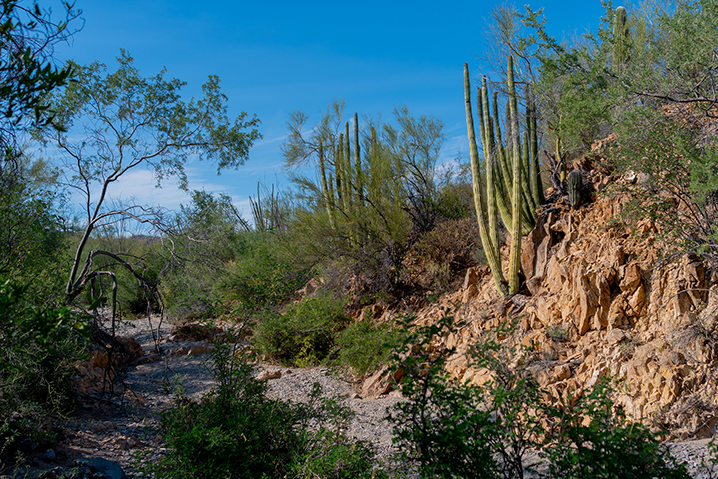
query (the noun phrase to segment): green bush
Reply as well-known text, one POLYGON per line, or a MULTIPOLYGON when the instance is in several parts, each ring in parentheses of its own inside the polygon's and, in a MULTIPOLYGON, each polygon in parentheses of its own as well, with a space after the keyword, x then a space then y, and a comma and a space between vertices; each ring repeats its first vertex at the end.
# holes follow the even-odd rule
POLYGON ((435 325, 418 329, 409 339, 405 350, 395 356, 397 367, 406 374, 400 389, 408 401, 396 405, 390 416, 394 429, 395 440, 404 459, 417 463, 422 478, 474 477, 479 478, 522 478, 524 473, 525 456, 529 449, 539 446, 542 429, 541 418, 544 407, 537 382, 525 367, 513 367, 509 357, 526 356, 518 363, 524 365, 529 358, 521 351, 503 347, 496 338, 508 335, 508 329, 503 327, 491 332, 475 349, 474 366, 488 369, 494 377, 483 385, 461 384, 451 380, 444 367, 454 350, 438 350, 434 344, 438 337, 457 330, 452 317, 445 317, 435 325))
POLYGON ((339 352, 338 361, 340 365, 353 368, 356 373, 361 376, 376 369, 382 365, 387 364, 393 350, 397 349, 406 340, 406 333, 404 329, 394 327, 390 324, 375 324, 372 319, 355 322, 345 328, 341 333, 337 341, 339 352))
POLYGON ((640 424, 629 424, 621 410, 610 401, 606 382, 600 383, 574 405, 555 408, 543 400, 544 394, 528 367, 532 364, 533 351, 510 347, 512 329, 501 325, 476 343, 471 366, 489 371, 491 377, 480 386, 451 380, 443 367, 454 351, 435 349, 436 338, 457 330, 452 318, 447 317, 435 325, 419 329, 408 339, 406 350, 396 356, 397 365, 406 375, 400 389, 408 401, 397 404, 391 413, 396 443, 405 459, 418 465, 421 477, 462 478, 467 477, 513 479, 525 477, 525 473, 541 463, 526 464, 529 449, 547 449, 542 458, 548 462, 549 477, 558 479, 581 478, 689 478, 684 467, 676 462, 648 429, 640 424), (509 338, 508 344, 498 338, 509 338))
POLYGON ((287 302, 292 296, 309 278, 309 272, 301 267, 296 267, 293 262, 284 257, 284 237, 271 232, 253 232, 240 235, 234 241, 235 260, 228 263, 223 274, 216 287, 217 295, 225 304, 238 303, 242 311, 255 312, 287 302))
POLYGON ((337 331, 341 330, 348 322, 348 318, 343 314, 344 303, 327 294, 304 299, 289 306, 283 314, 268 311, 259 320, 254 332, 254 344, 258 351, 266 357, 287 364, 293 364, 301 367, 317 364, 325 360, 335 345, 337 331))
POLYGON ((552 415, 557 422, 558 429, 552 437, 547 452, 549 463, 550 477, 564 479, 607 479, 623 477, 643 478, 686 479, 690 478, 684 464, 678 464, 670 454, 667 447, 661 444, 647 427, 639 423, 629 423, 622 409, 616 406, 609 397, 608 380, 603 379, 572 406, 568 404, 561 411, 553 411, 552 415))
POLYGON ((383 477, 379 471, 373 471, 374 459, 373 451, 367 443, 350 440, 345 433, 353 413, 335 400, 319 399, 321 391, 317 384, 308 404, 294 404, 266 398, 266 383, 253 379, 253 367, 236 356, 234 350, 226 345, 216 345, 211 355, 218 387, 198 401, 179 396, 175 407, 163 412, 160 431, 170 451, 157 463, 146 466, 146 471, 158 478, 205 478, 209 477, 236 478, 346 478, 383 477))
POLYGON ((48 414, 67 412, 73 409, 76 395, 72 392, 71 379, 75 372, 74 363, 83 356, 89 329, 85 318, 65 308, 45 309, 33 305, 31 299, 27 297, 27 286, 0 278, 0 460, 12 459, 17 443, 28 437, 35 442, 44 440, 45 434, 44 422, 48 414))

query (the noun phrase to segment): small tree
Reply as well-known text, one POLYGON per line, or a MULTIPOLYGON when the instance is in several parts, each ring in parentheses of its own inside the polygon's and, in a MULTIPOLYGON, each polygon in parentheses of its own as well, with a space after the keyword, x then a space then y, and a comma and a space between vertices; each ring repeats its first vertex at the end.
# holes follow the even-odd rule
POLYGON ((94 63, 85 67, 72 63, 68 64, 76 71, 76 79, 53 99, 58 113, 52 124, 55 128, 43 130, 42 135, 45 141, 54 143, 62 157, 66 183, 84 198, 85 225, 76 250, 65 290, 68 300, 76 298, 90 281, 99 276, 114 274, 96 267, 95 258, 102 256, 110 257, 144 281, 120 252, 98 250, 86 251, 88 240, 96 230, 127 219, 147 225, 162 233, 169 232, 169 225, 159 209, 131 203, 118 206, 109 204, 110 190, 115 182, 132 170, 143 167, 153 170, 158 183, 168 177, 178 177, 180 189, 187 189, 187 178, 183 166, 192 155, 216 163, 218 173, 224 168, 237 167, 247 160, 250 146, 261 136, 256 128, 259 122, 255 116, 247 121, 244 111, 232 122, 227 115, 227 97, 220 91, 218 78, 211 75, 202 88, 203 98, 187 103, 181 100, 180 90, 184 83, 176 79, 165 80, 163 71, 153 77, 142 77, 129 54, 122 50, 115 73, 108 73, 105 65, 94 63))

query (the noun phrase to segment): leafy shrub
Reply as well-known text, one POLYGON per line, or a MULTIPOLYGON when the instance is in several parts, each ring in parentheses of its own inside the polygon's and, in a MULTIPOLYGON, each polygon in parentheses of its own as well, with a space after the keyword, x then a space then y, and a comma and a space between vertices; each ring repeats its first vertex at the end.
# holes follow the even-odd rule
POLYGON ((707 479, 718 479, 718 442, 715 437, 707 445, 709 458, 708 456, 707 462, 705 458, 701 461, 702 469, 707 473, 707 479))
POLYGON ((0 283, 0 454, 6 459, 14 453, 16 443, 26 438, 43 440, 44 434, 44 418, 50 412, 67 412, 73 408, 74 400, 71 378, 75 371, 74 364, 84 353, 88 330, 85 318, 65 308, 45 309, 32 305, 27 296, 27 286, 7 280, 0 283))
POLYGON ((272 233, 251 232, 239 235, 234 242, 235 259, 226 266, 225 273, 217 284, 217 294, 224 303, 238 302, 244 311, 255 312, 271 306, 283 304, 309 279, 308 271, 294 266, 292 262, 283 257, 280 237, 272 233))
POLYGON ((254 344, 260 353, 269 358, 279 361, 284 364, 294 364, 300 366, 306 366, 319 363, 327 357, 335 344, 337 331, 343 328, 349 320, 343 313, 344 303, 326 294, 304 299, 288 307, 284 314, 268 311, 259 321, 254 332, 254 344))
POLYGON ((484 400, 481 389, 476 386, 452 384, 444 367, 447 359, 454 351, 439 351, 432 347, 432 342, 441 334, 453 330, 453 318, 447 317, 436 324, 419 330, 407 341, 408 349, 400 356, 397 367, 403 370, 406 376, 401 386, 402 394, 409 400, 395 406, 389 418, 394 425, 394 437, 404 459, 418 464, 421 477, 426 478, 440 477, 444 478, 461 477, 490 478, 499 477, 500 465, 496 456, 495 442, 498 431, 492 410, 482 407, 484 400))
POLYGON ((554 411, 553 416, 558 422, 558 429, 552 438, 548 453, 550 477, 565 479, 605 479, 621 477, 651 478, 658 477, 667 479, 676 478, 689 479, 685 464, 678 464, 668 451, 645 426, 639 423, 629 423, 622 409, 615 406, 609 396, 608 381, 604 379, 572 406, 568 404, 560 411, 554 411))
POLYGON ((294 404, 266 398, 266 383, 254 380, 252 366, 235 355, 235 351, 230 346, 218 344, 211 354, 218 388, 198 401, 179 396, 176 406, 163 413, 160 431, 170 450, 158 463, 146 467, 156 478, 202 478, 206 477, 241 478, 339 478, 383 477, 377 472, 373 475, 374 458, 370 446, 363 442, 352 441, 346 435, 346 427, 353 416, 350 410, 333 400, 320 400, 321 389, 316 385, 309 404, 294 404))
POLYGON ((406 333, 404 329, 394 327, 390 324, 376 324, 370 318, 365 320, 352 323, 343 330, 337 341, 339 352, 338 362, 342 365, 351 367, 360 376, 376 369, 380 366, 387 363, 393 350, 397 349, 405 340, 406 333))
POLYGON ((451 381, 443 366, 454 350, 438 350, 435 346, 436 338, 456 330, 452 317, 446 317, 437 324, 417 330, 409 339, 403 354, 396 355, 397 365, 406 375, 400 389, 408 401, 395 405, 390 417, 395 427, 395 440, 404 458, 417 464, 422 477, 467 477, 513 479, 525 477, 525 471, 539 464, 526 464, 526 452, 546 446, 549 477, 558 479, 581 478, 688 478, 685 467, 676 462, 648 429, 640 424, 629 424, 620 408, 615 408, 609 397, 607 382, 601 382, 574 405, 555 408, 541 399, 544 394, 528 367, 532 362, 532 350, 518 350, 498 340, 511 337, 511 328, 503 325, 490 331, 476 344, 471 366, 489 372, 488 380, 480 385, 451 381), (554 423, 554 429, 545 426, 554 423))

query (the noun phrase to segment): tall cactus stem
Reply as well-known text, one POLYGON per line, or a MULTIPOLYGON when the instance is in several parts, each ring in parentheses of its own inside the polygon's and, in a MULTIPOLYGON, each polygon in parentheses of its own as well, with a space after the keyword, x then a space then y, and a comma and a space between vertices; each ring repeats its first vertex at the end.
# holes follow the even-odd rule
POLYGON ((629 51, 630 47, 629 42, 629 28, 627 20, 627 12, 624 6, 620 6, 615 9, 614 15, 613 36, 614 45, 613 46, 613 53, 614 67, 621 68, 627 63, 629 56, 629 51))
POLYGON ((518 294, 520 286, 519 276, 521 249, 521 217, 522 203, 521 180, 521 154, 518 133, 519 129, 518 120, 518 105, 514 80, 513 58, 509 55, 507 69, 507 77, 511 123, 512 125, 511 131, 513 158, 512 221, 508 276, 508 294, 513 295, 518 294))
POLYGON ((355 163, 356 173, 357 191, 357 195, 358 201, 362 202, 364 185, 363 184, 363 175, 361 161, 360 147, 359 136, 358 115, 355 111, 354 118, 354 149, 355 163))
POLYGON ((322 141, 320 140, 318 147, 318 157, 320 170, 322 193, 328 216, 330 227, 334 230, 335 224, 333 214, 332 199, 329 193, 329 184, 327 178, 324 155, 324 150, 322 141))
POLYGON ((471 104, 470 79, 469 74, 468 63, 464 64, 464 92, 468 140, 469 140, 472 180, 474 201, 481 240, 497 289, 503 297, 508 294, 508 288, 502 271, 500 258, 499 245, 494 245, 490 236, 483 204, 484 193, 480 176, 478 151, 476 140, 471 104))
POLYGON ((489 232, 493 244, 498 245, 500 244, 498 228, 496 191, 500 186, 497 181, 499 178, 494 177, 494 166, 495 161, 494 154, 493 131, 491 119, 489 115, 490 110, 487 80, 484 75, 482 81, 481 94, 478 98, 481 107, 480 111, 486 112, 483 116, 482 137, 486 137, 483 141, 484 145, 484 154, 486 165, 486 178, 487 208, 489 232))

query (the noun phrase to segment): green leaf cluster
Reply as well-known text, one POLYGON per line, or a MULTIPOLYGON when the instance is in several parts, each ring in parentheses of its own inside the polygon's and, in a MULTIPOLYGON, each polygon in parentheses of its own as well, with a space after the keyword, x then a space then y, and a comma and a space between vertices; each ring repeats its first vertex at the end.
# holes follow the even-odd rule
POLYGON ((198 401, 180 396, 175 406, 162 414, 160 431, 170 450, 157 464, 149 465, 146 470, 159 478, 190 478, 213 477, 240 478, 354 478, 387 477, 375 469, 374 451, 368 443, 350 439, 346 432, 354 414, 337 399, 321 398, 321 390, 317 383, 308 404, 295 404, 267 398, 267 382, 260 382, 253 378, 254 368, 238 356, 234 349, 225 344, 217 344, 212 353, 213 370, 218 381, 218 388, 198 401))

